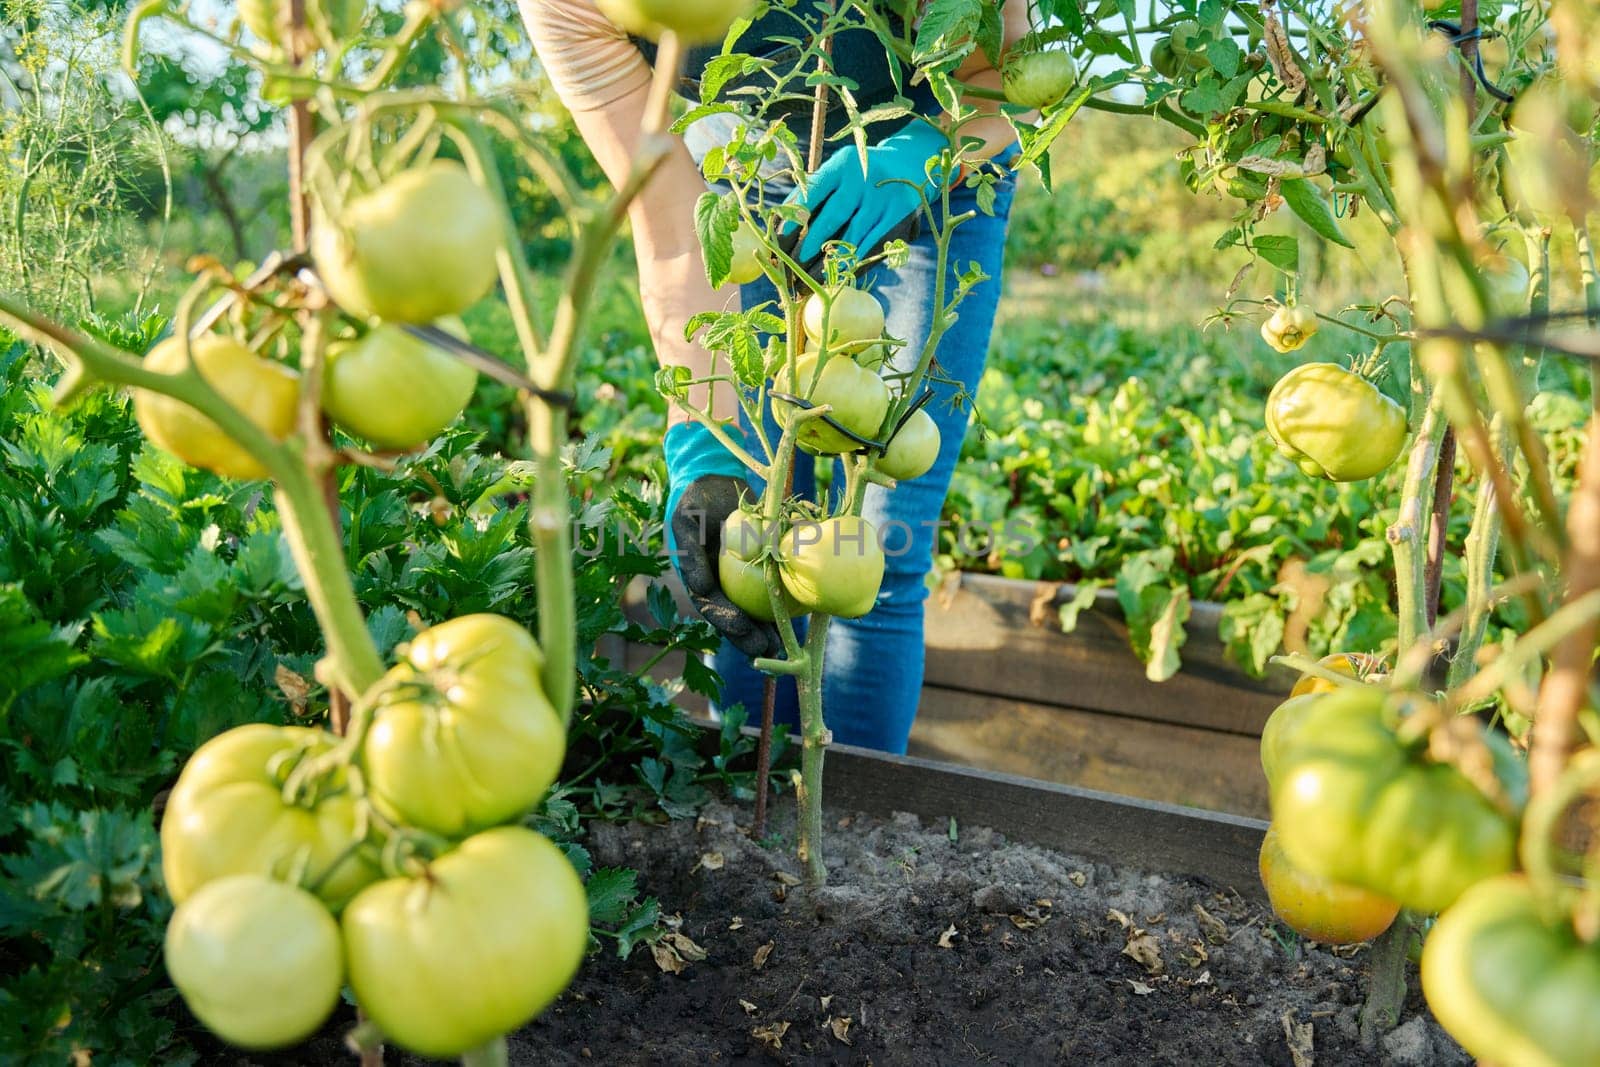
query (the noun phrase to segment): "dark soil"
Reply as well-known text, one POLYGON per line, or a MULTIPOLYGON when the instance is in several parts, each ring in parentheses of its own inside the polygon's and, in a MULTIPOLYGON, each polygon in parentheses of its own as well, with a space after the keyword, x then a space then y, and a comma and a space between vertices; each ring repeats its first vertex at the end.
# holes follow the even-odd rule
MULTIPOLYGON (((1403 1025, 1371 1053, 1358 1045, 1355 1020, 1364 985, 1366 949, 1331 951, 1302 942, 1236 893, 1190 880, 1124 870, 1005 840, 978 827, 926 827, 913 817, 835 816, 827 843, 831 885, 815 895, 792 883, 800 868, 786 846, 761 847, 740 829, 749 811, 714 805, 700 819, 660 826, 596 825, 588 842, 598 865, 635 867, 666 915, 679 916, 680 953, 641 948, 626 962, 609 953, 588 960, 570 990, 543 1017, 511 1038, 511 1062, 521 1065, 689 1065, 763 1063, 867 1065, 1285 1065, 1452 1065, 1472 1062, 1436 1025, 1414 993, 1403 1025)), ((339 1062, 337 1038, 315 1041, 293 1062, 339 1062)))

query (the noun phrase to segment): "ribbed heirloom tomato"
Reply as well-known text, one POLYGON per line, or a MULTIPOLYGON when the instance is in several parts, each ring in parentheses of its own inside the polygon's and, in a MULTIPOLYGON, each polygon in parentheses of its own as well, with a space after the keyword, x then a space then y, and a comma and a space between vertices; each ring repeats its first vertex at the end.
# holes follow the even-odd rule
MULTIPOLYGON (((1322 657, 1318 662, 1319 667, 1354 678, 1369 679, 1383 669, 1383 657, 1362 653, 1335 653, 1322 657)), ((1291 690, 1290 698, 1321 692, 1333 692, 1345 687, 1316 675, 1307 673, 1300 677, 1291 690)))
POLYGON ((299 761, 326 754, 339 740, 325 731, 299 727, 280 727, 258 723, 237 727, 210 740, 193 754, 169 795, 160 830, 163 875, 171 898, 181 904, 205 884, 232 874, 254 874, 284 879, 301 877, 329 907, 336 909, 379 874, 371 849, 357 846, 357 804, 340 775, 297 804, 284 798, 283 782, 299 761))
POLYGON ((1264 774, 1270 787, 1276 786, 1300 728, 1310 711, 1319 701, 1324 693, 1307 693, 1291 697, 1275 708, 1263 726, 1260 743, 1260 757, 1264 774))
POLYGON ((785 588, 804 609, 845 618, 861 617, 873 609, 887 563, 874 526, 858 516, 839 516, 815 522, 798 524, 781 537, 778 548, 780 576, 785 588))
MULTIPOLYGON (((808 351, 795 359, 792 380, 787 372, 779 371, 779 381, 813 404, 830 406, 828 415, 846 429, 868 440, 875 438, 888 411, 890 394, 883 380, 844 354, 834 354, 817 370, 818 354, 808 351)), ((807 420, 797 434, 797 442, 802 449, 814 454, 834 454, 856 451, 865 446, 830 426, 819 417, 807 420)), ((779 399, 774 406, 774 414, 780 424, 787 426, 799 408, 779 399)))
POLYGON ((357 999, 386 1036, 411 1051, 442 1059, 457 1056, 529 1021, 557 996, 575 974, 588 943, 588 909, 584 886, 559 848, 535 832, 509 825, 477 834, 430 863, 425 875, 381 881, 361 893, 345 911, 342 920, 351 983, 357 999))
POLYGON ((1307 475, 1341 482, 1368 479, 1386 470, 1399 455, 1407 435, 1406 411, 1364 378, 1333 363, 1313 363, 1296 367, 1281 378, 1270 392, 1266 409, 1266 428, 1280 451, 1307 475))
POLYGON ((337 1003, 344 976, 343 953, 338 924, 314 896, 296 887, 255 874, 239 874, 211 882, 176 908, 165 934, 164 956, 168 974, 193 1013, 213 1033, 232 1044, 252 1049, 271 1049, 293 1044, 311 1035, 328 1017, 337 1003))
POLYGON ((1303 698, 1313 700, 1296 729, 1270 797, 1273 817, 1288 860, 1310 874, 1375 892, 1420 912, 1437 912, 1450 905, 1468 886, 1512 868, 1515 852, 1514 822, 1453 766, 1428 761, 1420 743, 1405 744, 1385 720, 1387 695, 1380 689, 1361 687, 1303 698))
MULTIPOLYGON (((469 402, 477 385, 477 371, 449 354, 391 324, 379 324, 358 340, 329 344, 321 406, 340 426, 386 450, 411 450, 427 443, 458 417, 469 402)), ((458 319, 445 319, 436 325, 463 339, 468 335, 458 319)))
POLYGON ((937 459, 941 441, 937 425, 925 409, 918 409, 908 418, 891 439, 884 453, 874 462, 879 471, 899 481, 915 479, 930 470, 937 459))
POLYGON ((1394 902, 1360 888, 1339 884, 1307 873, 1294 866, 1284 854, 1275 827, 1268 826, 1258 858, 1259 874, 1275 914, 1289 927, 1308 939, 1331 945, 1352 944, 1370 940, 1388 929, 1398 914, 1399 906, 1394 902))
POLYGON ((1508 874, 1476 884, 1436 921, 1425 942, 1421 960, 1421 984, 1430 1008, 1441 1025, 1475 1058, 1507 1067, 1591 1067, 1600 1062, 1600 947, 1580 940, 1567 919, 1544 909, 1526 877, 1508 874))
POLYGON ((457 836, 516 817, 536 804, 556 778, 565 752, 565 727, 546 695, 542 679, 544 656, 533 636, 512 620, 491 613, 459 617, 426 630, 412 639, 404 660, 387 673, 362 753, 371 798, 380 809, 410 824, 446 836, 457 836))
MULTIPOLYGON (((209 334, 191 340, 190 349, 196 369, 218 394, 274 440, 284 439, 294 428, 300 376, 286 366, 261 357, 228 336, 209 334)), ((179 400, 157 393, 136 389, 133 403, 139 425, 149 440, 190 465, 232 478, 251 479, 267 477, 267 471, 241 446, 225 434, 215 423, 179 400)), ((180 373, 188 366, 182 338, 172 337, 156 345, 144 358, 145 369, 168 374, 180 373)))
POLYGON ((491 290, 497 276, 497 253, 502 237, 500 211, 493 197, 476 183, 458 161, 440 160, 400 173, 375 190, 351 200, 336 217, 329 218, 321 207, 312 235, 312 252, 318 274, 335 301, 345 310, 362 317, 375 317, 406 323, 423 324, 464 311, 491 290))
POLYGON ((1032 109, 1040 109, 1055 104, 1063 98, 1076 80, 1076 70, 1070 54, 1060 48, 1009 56, 1002 66, 1002 90, 1008 102, 1032 109))

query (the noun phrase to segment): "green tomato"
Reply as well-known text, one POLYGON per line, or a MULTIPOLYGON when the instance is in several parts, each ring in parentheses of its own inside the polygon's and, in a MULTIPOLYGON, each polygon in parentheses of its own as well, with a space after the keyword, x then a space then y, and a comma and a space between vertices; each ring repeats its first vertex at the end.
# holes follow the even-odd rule
POLYGON ((1421 985, 1434 1017, 1475 1059, 1513 1067, 1589 1067, 1600 1062, 1600 946, 1580 940, 1566 917, 1542 906, 1529 881, 1521 875, 1506 875, 1472 885, 1436 922, 1426 938, 1421 960, 1421 985))
MULTIPOLYGON (((796 359, 792 377, 785 371, 779 371, 779 382, 815 405, 829 405, 831 418, 850 431, 869 440, 876 438, 888 410, 891 395, 882 379, 844 355, 831 356, 822 366, 820 373, 816 370, 818 357, 815 353, 805 353, 796 359)), ((798 433, 798 446, 813 454, 836 454, 857 451, 864 447, 818 418, 806 421, 798 433)), ((778 399, 774 404, 774 415, 786 428, 799 408, 778 399)))
POLYGON ((1152 69, 1163 78, 1169 81, 1175 79, 1183 68, 1183 62, 1175 51, 1170 37, 1162 37, 1152 48, 1149 59, 1152 69))
POLYGON ((1489 292, 1491 309, 1494 314, 1504 316, 1526 314, 1531 280, 1529 270, 1521 261, 1503 253, 1494 253, 1478 261, 1478 268, 1489 292))
POLYGON ((764 276, 762 260, 766 250, 762 240, 748 224, 741 222, 734 231, 732 238, 732 256, 729 272, 729 280, 740 285, 751 283, 764 276))
POLYGON ((668 31, 675 32, 686 44, 705 44, 721 40, 734 21, 748 13, 754 5, 754 0, 595 0, 596 7, 617 26, 633 34, 657 41, 668 31))
POLYGON ((413 637, 404 659, 383 678, 374 721, 364 741, 363 756, 371 798, 389 816, 440 835, 458 836, 520 816, 537 803, 557 777, 565 752, 565 727, 546 694, 542 677, 544 656, 533 636, 512 620, 491 613, 457 617, 413 637))
POLYGON ((461 313, 490 291, 498 275, 497 254, 502 238, 500 209, 493 196, 476 183, 458 161, 440 160, 400 173, 375 190, 350 201, 335 219, 319 209, 310 244, 317 272, 335 301, 352 314, 420 325, 461 313))
MULTIPOLYGON (((304 7, 307 25, 321 38, 332 43, 340 43, 360 30, 366 11, 364 0, 306 0, 304 7)), ((289 0, 239 0, 237 10, 240 21, 262 42, 274 48, 283 47, 283 30, 289 23, 289 0)))
POLYGON ((338 925, 317 898, 299 888, 258 875, 240 874, 212 881, 176 908, 165 933, 164 956, 169 976, 194 1015, 224 1042, 250 1049, 273 1049, 297 1043, 314 1033, 336 1008, 344 978, 343 952, 338 925))
POLYGON ((233 874, 253 874, 281 879, 302 878, 334 910, 378 875, 375 854, 367 847, 351 849, 358 840, 358 806, 341 773, 332 777, 302 803, 290 803, 283 795, 284 780, 299 761, 325 755, 339 740, 327 731, 256 723, 234 728, 208 741, 191 756, 168 797, 160 829, 163 873, 169 896, 180 904, 208 883, 233 874))
POLYGON ((1338 884, 1307 873, 1293 865, 1284 854, 1275 828, 1270 825, 1264 837, 1258 859, 1259 874, 1275 915, 1297 933, 1316 942, 1332 945, 1354 944, 1372 939, 1390 928, 1400 907, 1394 902, 1360 888, 1338 884))
POLYGON ((904 423, 890 441, 883 455, 875 461, 876 468, 884 474, 899 481, 914 479, 926 473, 936 463, 941 443, 940 432, 935 422, 925 409, 918 408, 904 423))
POLYGON ((1058 102, 1065 96, 1076 80, 1076 69, 1070 54, 1059 48, 1008 57, 1002 68, 1002 88, 1007 101, 1015 105, 1034 110, 1046 108, 1058 102))
POLYGON ((421 876, 380 881, 362 892, 345 910, 342 920, 351 986, 359 1003, 387 1037, 410 1052, 440 1059, 454 1058, 530 1021, 567 987, 589 944, 588 909, 584 886, 560 849, 539 834, 519 826, 504 826, 469 837, 454 850, 432 861, 421 876))
MULTIPOLYGON (((300 382, 298 374, 282 364, 261 357, 230 337, 208 334, 192 340, 189 346, 195 369, 228 402, 276 442, 285 439, 294 429, 300 382)), ((147 439, 190 465, 232 478, 260 479, 268 474, 255 458, 211 420, 180 400, 157 393, 137 389, 134 394, 134 413, 147 439)), ((144 359, 144 369, 174 375, 189 367, 181 338, 171 337, 154 346, 144 359)))
MULTIPOLYGON (((774 621, 776 617, 765 581, 764 563, 742 560, 725 549, 718 557, 719 584, 723 592, 734 605, 753 618, 765 621, 774 621)), ((780 594, 786 616, 792 618, 805 615, 807 610, 780 583, 780 594)))
POLYGON ((1363 687, 1319 696, 1298 725, 1271 795, 1273 817, 1289 861, 1310 874, 1377 893, 1419 912, 1437 912, 1449 906, 1468 886, 1510 869, 1515 859, 1514 823, 1452 766, 1430 762, 1402 742, 1385 721, 1385 692, 1363 687))
POLYGON ((875 297, 864 290, 844 287, 827 296, 811 295, 802 304, 801 321, 807 337, 817 344, 830 347, 872 340, 882 336, 885 324, 884 310, 875 297), (824 339, 824 316, 827 320, 827 335, 824 339))
POLYGON ((782 535, 778 547, 780 577, 787 591, 804 610, 845 618, 855 618, 867 614, 874 606, 887 563, 874 526, 858 516, 839 516, 815 522, 799 523, 782 535))
POLYGON ((1270 787, 1275 785, 1280 777, 1286 756, 1293 744, 1296 736, 1308 713, 1318 702, 1321 694, 1303 694, 1289 699, 1275 708, 1263 727, 1260 743, 1260 758, 1264 774, 1270 787))
POLYGON ((1272 389, 1266 405, 1266 427, 1280 451, 1308 475, 1341 482, 1363 480, 1384 472, 1399 456, 1407 436, 1406 411, 1367 380, 1333 363, 1310 363, 1291 370, 1272 389))
MULTIPOLYGON (((321 405, 339 426, 385 449, 404 452, 423 446, 457 418, 469 403, 477 384, 477 370, 439 348, 410 335, 397 325, 379 324, 357 341, 329 344, 321 405)), ((458 319, 443 319, 436 325, 465 340, 467 332, 458 319)))
POLYGON ((1261 334, 1264 340, 1278 352, 1285 353, 1299 349, 1317 332, 1319 324, 1315 311, 1302 305, 1289 306, 1279 306, 1261 327, 1261 334))

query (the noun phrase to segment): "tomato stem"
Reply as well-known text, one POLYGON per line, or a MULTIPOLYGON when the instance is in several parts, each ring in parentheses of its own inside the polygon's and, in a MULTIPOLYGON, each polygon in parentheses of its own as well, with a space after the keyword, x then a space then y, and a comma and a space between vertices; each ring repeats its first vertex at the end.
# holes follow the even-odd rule
POLYGON ((462 1055, 461 1060, 463 1067, 508 1067, 509 1063, 508 1047, 504 1036, 502 1035, 477 1048, 470 1050, 462 1055))

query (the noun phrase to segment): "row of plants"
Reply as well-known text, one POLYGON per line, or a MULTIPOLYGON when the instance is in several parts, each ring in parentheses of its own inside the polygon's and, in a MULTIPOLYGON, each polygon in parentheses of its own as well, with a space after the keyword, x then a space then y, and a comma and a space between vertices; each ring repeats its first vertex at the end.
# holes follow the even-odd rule
MULTIPOLYGON (((8 775, 0 801, 0 955, 9 976, 0 996, 0 1054, 9 1062, 52 1063, 89 1053, 109 1063, 195 1062, 194 1032, 176 1012, 161 963, 163 933, 176 893, 218 861, 188 847, 189 860, 165 858, 157 833, 176 771, 208 740, 249 724, 303 731, 321 718, 330 694, 317 675, 322 639, 272 497, 256 482, 219 478, 144 442, 128 396, 96 391, 67 411, 49 402, 55 376, 17 336, 0 330, 0 434, 6 457, 0 476, 0 638, 11 653, 0 677, 0 740, 8 775)), ((564 466, 589 545, 575 559, 580 694, 561 778, 540 806, 537 822, 588 882, 594 933, 623 954, 661 934, 654 903, 635 893, 633 871, 593 871, 581 842, 583 819, 682 817, 716 789, 749 795, 750 775, 732 768, 748 747, 729 718, 721 751, 708 759, 671 693, 593 652, 607 635, 694 654, 708 648, 707 628, 677 616, 669 599, 654 597, 649 626, 623 618, 619 592, 634 576, 659 574, 661 558, 640 544, 599 539, 616 524, 649 530, 657 504, 608 481, 610 455, 592 439, 569 447, 564 466)), ((345 554, 371 639, 386 657, 430 622, 458 614, 494 613, 529 627, 536 618, 524 579, 532 549, 521 494, 504 484, 510 461, 469 430, 453 430, 399 464, 340 468, 345 554)), ((142 352, 163 332, 165 321, 155 316, 136 323, 84 325, 127 351, 142 352)), ((706 694, 714 679, 691 669, 685 683, 706 694)))
MULTIPOLYGON (((1082 598, 1064 608, 1062 623, 1070 631, 1083 604, 1100 589, 1114 590, 1135 631, 1135 646, 1158 681, 1179 668, 1186 629, 1181 618, 1158 645, 1138 641, 1177 599, 1219 601, 1224 607, 1220 634, 1235 662, 1258 676, 1281 650, 1318 656, 1345 648, 1392 648, 1397 630, 1385 541, 1404 471, 1394 468, 1369 481, 1310 480, 1275 445, 1263 417, 1270 388, 1304 353, 1280 354, 1258 338, 1249 322, 1159 333, 1109 323, 1062 326, 1026 320, 1005 330, 974 403, 975 418, 946 508, 942 566, 1019 578, 1079 583, 1082 598)), ((1549 449, 1552 481, 1563 496, 1571 492, 1589 410, 1589 382, 1547 369, 1528 418, 1549 449)), ((1459 553, 1471 525, 1472 497, 1463 490, 1452 497, 1441 602, 1449 612, 1465 601, 1465 578, 1459 553)), ((1529 621, 1517 602, 1496 607, 1491 640, 1523 630, 1529 621)), ((1395 397, 1408 370, 1405 354, 1390 348, 1394 362, 1378 380, 1395 397)), ((1316 354, 1336 358, 1332 328, 1313 342, 1316 354)), ((1464 458, 1457 466, 1463 486, 1472 480, 1464 458)))

